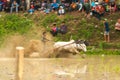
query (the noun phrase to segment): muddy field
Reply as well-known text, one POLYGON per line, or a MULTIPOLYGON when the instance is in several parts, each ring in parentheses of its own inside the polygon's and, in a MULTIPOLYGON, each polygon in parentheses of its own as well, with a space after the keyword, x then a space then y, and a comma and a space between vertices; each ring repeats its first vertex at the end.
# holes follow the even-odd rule
MULTIPOLYGON (((46 58, 25 58, 24 61, 24 71, 23 80, 120 80, 120 64, 119 60, 120 56, 88 56, 84 59, 80 58, 46 58)), ((0 58, 0 80, 16 80, 16 59, 14 58, 0 58)))

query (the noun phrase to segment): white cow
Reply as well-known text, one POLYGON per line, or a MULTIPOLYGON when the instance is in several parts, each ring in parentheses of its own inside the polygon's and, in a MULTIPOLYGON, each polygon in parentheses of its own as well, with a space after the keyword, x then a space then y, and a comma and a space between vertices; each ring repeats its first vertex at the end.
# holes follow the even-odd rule
POLYGON ((86 46, 84 43, 76 43, 74 42, 76 41, 72 40, 68 42, 56 42, 54 45, 54 49, 58 51, 62 51, 63 50, 68 51, 74 53, 79 53, 78 49, 79 50, 83 50, 85 53, 87 51, 86 46))

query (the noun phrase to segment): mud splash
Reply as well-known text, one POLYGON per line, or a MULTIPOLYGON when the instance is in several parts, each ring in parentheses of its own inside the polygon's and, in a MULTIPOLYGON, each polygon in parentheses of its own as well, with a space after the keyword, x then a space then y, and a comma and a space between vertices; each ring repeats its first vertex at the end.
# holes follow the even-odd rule
POLYGON ((15 57, 16 51, 16 47, 19 46, 23 46, 25 49, 25 57, 29 57, 36 54, 33 53, 37 53, 37 56, 33 56, 35 57, 48 57, 50 53, 51 54, 53 50, 53 42, 52 41, 46 42, 45 46, 44 43, 39 39, 27 39, 26 37, 19 35, 13 35, 15 36, 11 36, 5 40, 1 49, 0 50, 0 57, 10 57, 8 58, 13 57, 15 57))

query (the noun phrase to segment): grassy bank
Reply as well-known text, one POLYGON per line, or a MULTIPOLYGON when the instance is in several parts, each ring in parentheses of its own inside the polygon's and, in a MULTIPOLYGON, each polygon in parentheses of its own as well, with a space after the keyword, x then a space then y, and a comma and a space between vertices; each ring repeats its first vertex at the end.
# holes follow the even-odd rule
POLYGON ((69 41, 70 39, 71 38, 76 40, 77 39, 83 39, 88 41, 90 45, 89 47, 88 45, 88 50, 87 54, 115 54, 119 55, 120 43, 119 44, 120 38, 120 32, 116 32, 114 29, 114 26, 116 22, 119 17, 119 13, 118 12, 114 14, 104 16, 100 21, 94 17, 91 16, 90 20, 84 17, 84 13, 74 12, 65 14, 65 16, 59 16, 55 14, 49 14, 47 15, 36 12, 36 13, 32 15, 31 14, 23 13, 25 14, 18 13, 20 14, 11 14, 1 13, 0 24, 0 36, 1 36, 0 40, 0 44, 2 44, 5 40, 5 39, 11 35, 17 34, 22 35, 30 39, 39 39, 40 37, 40 33, 42 33, 42 31, 47 31, 49 34, 49 32, 51 28, 53 23, 56 23, 58 27, 59 27, 62 22, 65 21, 65 22, 68 27, 68 33, 64 35, 59 34, 55 37, 52 38, 52 40, 57 41, 69 41), (103 29, 104 29, 103 25, 103 21, 106 17, 107 18, 110 25, 110 39, 111 39, 110 43, 108 43, 104 42, 103 33, 103 29))

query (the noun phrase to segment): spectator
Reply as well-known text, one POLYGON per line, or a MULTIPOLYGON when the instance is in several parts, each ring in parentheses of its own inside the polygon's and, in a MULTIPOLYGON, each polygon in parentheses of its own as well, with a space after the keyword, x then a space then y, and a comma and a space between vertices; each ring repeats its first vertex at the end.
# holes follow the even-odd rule
POLYGON ((28 11, 31 15, 32 14, 34 13, 34 5, 32 4, 31 3, 30 8, 28 11))
POLYGON ((66 12, 69 11, 70 3, 64 3, 65 5, 65 10, 66 12))
POLYGON ((21 0, 23 1, 20 3, 20 10, 22 10, 24 12, 26 9, 27 4, 26 4, 25 0, 21 0))
POLYGON ((61 6, 60 6, 58 11, 58 15, 64 15, 65 13, 65 11, 63 7, 61 6))
POLYGON ((46 9, 43 11, 47 14, 49 14, 51 11, 51 5, 50 1, 47 1, 46 5, 46 9))
POLYGON ((84 3, 84 9, 86 14, 84 15, 88 18, 90 18, 90 5, 88 1, 84 3))
POLYGON ((15 8, 16 13, 18 13, 18 8, 19 6, 17 2, 15 1, 14 0, 11 6, 10 13, 12 13, 15 8))
POLYGON ((82 11, 83 6, 82 2, 77 2, 77 5, 78 11, 82 11))
POLYGON ((0 11, 2 11, 3 7, 3 2, 0 0, 0 11))
POLYGON ((59 6, 59 4, 54 1, 51 5, 53 11, 54 11, 58 10, 59 6))
POLYGON ((116 10, 116 6, 115 2, 111 2, 110 7, 110 12, 111 14, 115 12, 116 10))
POLYGON ((11 5, 10 1, 8 1, 4 3, 4 11, 6 12, 10 12, 10 9, 11 5))
POLYGON ((110 38, 109 33, 110 29, 109 28, 109 22, 108 24, 107 19, 105 19, 104 22, 104 38, 106 42, 110 42, 110 38))
POLYGON ((34 13, 34 9, 30 8, 28 11, 28 13, 33 14, 34 13))
POLYGON ((60 4, 60 6, 62 6, 65 10, 65 2, 66 1, 62 0, 60 4))
POLYGON ((62 34, 66 34, 67 32, 67 25, 66 27, 65 22, 62 22, 62 25, 60 27, 60 33, 62 34))
POLYGON ((77 8, 77 4, 74 2, 72 2, 70 6, 70 11, 76 10, 77 8))
POLYGON ((120 19, 118 19, 117 23, 115 25, 115 29, 116 31, 120 31, 120 19))
POLYGON ((42 1, 41 5, 41 9, 39 10, 44 11, 46 9, 47 5, 46 1, 42 1))
POLYGON ((101 20, 101 16, 105 15, 104 14, 104 7, 101 5, 97 5, 94 7, 92 7, 92 15, 96 17, 97 19, 101 20))
POLYGON ((96 5, 94 0, 91 2, 91 7, 95 7, 96 5))
POLYGON ((40 9, 40 5, 41 5, 39 1, 37 0, 36 1, 34 5, 35 6, 35 10, 39 10, 40 9))
MULTIPOLYGON (((4 10, 6 6, 7 2, 10 2, 10 0, 1 0, 2 2, 2 9, 4 10)), ((10 7, 10 6, 9 5, 9 7, 10 7)), ((9 10, 9 12, 10 12, 10 11, 9 10)))
POLYGON ((50 32, 53 36, 56 36, 58 33, 58 28, 55 23, 54 23, 52 28, 50 32))
POLYGON ((106 12, 110 12, 110 5, 107 4, 105 7, 106 12))

